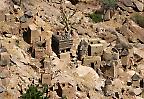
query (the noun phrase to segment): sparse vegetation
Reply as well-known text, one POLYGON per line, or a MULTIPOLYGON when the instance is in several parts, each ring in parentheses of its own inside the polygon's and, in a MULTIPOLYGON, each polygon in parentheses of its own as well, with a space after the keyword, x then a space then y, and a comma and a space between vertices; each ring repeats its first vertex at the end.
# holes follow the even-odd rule
POLYGON ((97 23, 98 22, 102 22, 103 20, 103 15, 102 14, 93 12, 93 13, 88 16, 92 19, 93 22, 97 23))
POLYGON ((62 95, 62 99, 66 99, 68 98, 64 95, 63 97, 62 95))
POLYGON ((18 46, 19 48, 19 40, 16 40, 15 42, 17 47, 18 46))
POLYGON ((137 13, 135 14, 130 18, 133 20, 133 21, 143 28, 144 28, 144 16, 141 15, 137 13))
POLYGON ((105 10, 110 9, 115 9, 117 4, 117 0, 102 0, 103 5, 105 10))
POLYGON ((43 86, 43 90, 41 92, 41 89, 40 91, 38 87, 34 85, 30 85, 28 89, 27 88, 26 93, 22 94, 21 98, 24 99, 48 99, 48 97, 43 95, 45 94, 43 93, 48 93, 48 86, 46 85, 43 86))

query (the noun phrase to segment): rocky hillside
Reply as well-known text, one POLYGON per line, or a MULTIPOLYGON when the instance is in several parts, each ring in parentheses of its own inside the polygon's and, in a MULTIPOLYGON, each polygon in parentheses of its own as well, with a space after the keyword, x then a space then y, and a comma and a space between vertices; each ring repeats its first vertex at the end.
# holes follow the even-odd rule
MULTIPOLYGON (((144 33, 143 35, 144 28, 144 0, 0 0, 0 76, 0 99, 36 99, 29 96, 30 88, 37 88, 39 93, 41 90, 42 92, 41 98, 46 97, 50 99, 144 99, 144 33), (42 90, 46 84, 47 91, 43 91, 42 90), (36 87, 29 87, 32 85, 36 87)), ((33 93, 38 98, 37 94, 33 93)))

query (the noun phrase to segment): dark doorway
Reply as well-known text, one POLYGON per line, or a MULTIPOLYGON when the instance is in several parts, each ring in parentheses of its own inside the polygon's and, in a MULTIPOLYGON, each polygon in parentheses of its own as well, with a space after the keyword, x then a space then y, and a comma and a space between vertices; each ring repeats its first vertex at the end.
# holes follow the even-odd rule
POLYGON ((80 1, 77 0, 68 0, 74 5, 75 5, 80 1))
POLYGON ((91 46, 88 46, 88 56, 91 56, 91 46))
POLYGON ((24 41, 28 43, 29 45, 31 42, 31 32, 29 28, 28 31, 23 31, 23 37, 24 41))
POLYGON ((94 63, 91 63, 91 66, 94 70, 94 63))

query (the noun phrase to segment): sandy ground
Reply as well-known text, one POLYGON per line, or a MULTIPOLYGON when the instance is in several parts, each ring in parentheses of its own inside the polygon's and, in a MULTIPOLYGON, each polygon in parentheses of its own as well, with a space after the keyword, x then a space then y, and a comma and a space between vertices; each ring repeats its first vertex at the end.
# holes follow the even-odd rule
POLYGON ((6 2, 8 1, 6 0, 0 0, 0 10, 4 10, 8 5, 6 2))

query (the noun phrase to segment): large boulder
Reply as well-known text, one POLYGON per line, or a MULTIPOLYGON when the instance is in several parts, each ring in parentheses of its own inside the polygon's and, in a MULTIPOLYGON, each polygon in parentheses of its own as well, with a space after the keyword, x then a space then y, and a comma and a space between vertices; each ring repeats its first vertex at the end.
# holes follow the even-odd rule
POLYGON ((1 85, 0 88, 0 93, 4 92, 5 91, 7 90, 3 87, 1 85))
POLYGON ((134 6, 132 0, 120 0, 120 2, 122 2, 125 6, 129 7, 133 7, 134 6))
POLYGON ((133 42, 137 42, 137 36, 135 36, 135 34, 131 31, 130 30, 127 26, 128 25, 124 25, 117 30, 121 33, 122 33, 122 36, 123 34, 126 38, 127 39, 129 40, 127 41, 133 42))
POLYGON ((134 3, 136 7, 138 10, 139 11, 141 11, 139 12, 143 11, 144 7, 143 3, 139 1, 135 0, 137 1, 134 1, 134 3))
POLYGON ((22 0, 12 0, 13 3, 17 5, 20 5, 21 1, 22 0))
POLYGON ((134 12, 133 11, 131 7, 127 7, 122 3, 118 3, 118 5, 121 9, 130 13, 134 12))
POLYGON ((143 43, 144 43, 144 32, 143 34, 144 29, 140 27, 134 23, 132 21, 132 23, 129 27, 129 28, 139 40, 143 43))
POLYGON ((111 16, 111 11, 109 10, 107 10, 104 16, 104 20, 106 21, 110 20, 111 16))

